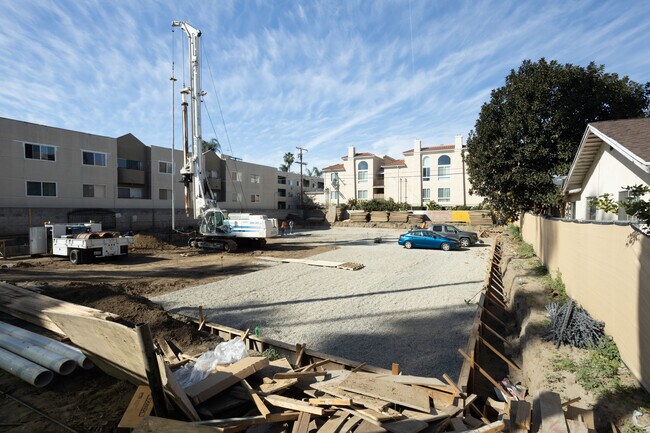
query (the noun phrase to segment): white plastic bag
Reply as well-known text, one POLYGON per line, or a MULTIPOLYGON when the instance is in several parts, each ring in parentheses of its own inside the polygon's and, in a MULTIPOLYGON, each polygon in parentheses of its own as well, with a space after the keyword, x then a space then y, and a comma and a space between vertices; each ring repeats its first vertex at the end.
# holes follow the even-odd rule
POLYGON ((224 342, 218 344, 214 350, 203 353, 195 362, 187 364, 175 371, 174 374, 183 388, 185 388, 204 379, 218 365, 222 365, 234 363, 248 356, 248 352, 244 343, 238 336, 234 339, 224 342))

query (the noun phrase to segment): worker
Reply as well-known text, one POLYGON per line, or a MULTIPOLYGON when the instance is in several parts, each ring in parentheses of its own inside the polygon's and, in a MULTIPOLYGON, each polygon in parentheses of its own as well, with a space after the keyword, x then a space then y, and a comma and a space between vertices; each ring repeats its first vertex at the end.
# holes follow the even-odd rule
POLYGON ((290 219, 288 224, 289 226, 289 234, 292 235, 293 235, 293 233, 294 221, 290 219))
POLYGON ((287 225, 286 220, 283 220, 281 224, 280 229, 281 236, 285 236, 286 231, 287 227, 287 225))

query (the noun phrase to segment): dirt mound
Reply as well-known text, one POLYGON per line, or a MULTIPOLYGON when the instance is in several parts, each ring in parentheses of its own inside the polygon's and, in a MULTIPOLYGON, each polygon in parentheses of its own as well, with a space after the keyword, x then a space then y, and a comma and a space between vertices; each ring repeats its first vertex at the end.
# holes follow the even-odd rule
POLYGON ((173 244, 169 242, 162 240, 161 236, 153 234, 147 233, 139 233, 134 236, 134 242, 131 246, 132 249, 162 250, 169 249, 175 249, 178 247, 173 244))

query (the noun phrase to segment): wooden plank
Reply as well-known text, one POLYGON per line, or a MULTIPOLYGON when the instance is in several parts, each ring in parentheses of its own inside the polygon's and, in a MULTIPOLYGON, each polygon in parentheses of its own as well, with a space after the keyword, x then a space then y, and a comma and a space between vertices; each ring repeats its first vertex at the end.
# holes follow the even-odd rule
POLYGON ((334 386, 324 386, 316 388, 314 384, 309 385, 313 388, 340 398, 347 398, 351 399, 353 403, 380 412, 390 405, 390 402, 383 400, 348 391, 342 389, 334 386))
POLYGON ((269 365, 269 360, 265 357, 248 357, 222 368, 217 371, 210 374, 204 379, 192 385, 185 389, 187 394, 195 404, 199 404, 204 401, 246 378, 257 371, 269 365))
POLYGON ((565 414, 565 418, 578 420, 581 417, 583 421, 589 430, 595 430, 595 424, 594 411, 590 409, 585 409, 574 406, 570 404, 567 407, 565 414))
POLYGON ((541 425, 541 433, 568 433, 568 429, 564 414, 559 394, 548 391, 543 391, 539 393, 538 398, 540 406, 540 412, 542 420, 541 425))
POLYGON ((418 411, 408 409, 404 409, 401 414, 409 418, 429 423, 430 422, 438 421, 449 416, 445 412, 440 412, 433 407, 428 414, 418 411))
POLYGON ((222 426, 245 426, 292 421, 297 420, 301 412, 289 411, 278 413, 272 413, 266 418, 261 415, 232 418, 220 419, 207 421, 203 421, 202 424, 215 427, 222 426))
POLYGON ((365 408, 351 407, 336 407, 353 415, 359 416, 363 419, 373 422, 377 422, 390 421, 398 419, 403 418, 401 414, 397 411, 393 409, 388 408, 383 412, 379 412, 372 409, 365 408))
POLYGON ((387 432, 387 430, 366 420, 362 420, 362 421, 359 425, 354 431, 354 433, 383 433, 387 432))
POLYGON ((322 405, 326 405, 330 406, 334 405, 339 406, 352 406, 352 401, 348 398, 312 398, 308 400, 308 404, 317 406, 322 405))
POLYGON ((296 379, 305 378, 320 377, 324 376, 328 373, 325 371, 304 371, 300 372, 296 372, 276 373, 273 377, 274 380, 289 379, 296 379))
POLYGON ((297 372, 300 371, 305 371, 314 370, 318 367, 325 365, 332 362, 333 361, 329 359, 325 359, 313 363, 299 369, 294 370, 297 372))
POLYGON ((566 421, 570 433, 588 433, 588 430, 585 424, 579 421, 570 419, 567 419, 566 421))
POLYGON ((398 363, 392 363, 391 370, 392 375, 398 375, 400 374, 400 370, 399 365, 398 363))
POLYGON ((530 430, 531 424, 531 404, 523 399, 519 401, 512 401, 510 404, 510 418, 511 428, 515 426, 522 429, 530 430))
POLYGON ((312 406, 307 403, 306 402, 278 395, 268 395, 270 396, 265 396, 265 400, 272 405, 278 407, 309 413, 320 416, 324 415, 324 410, 319 407, 312 406))
POLYGON ((297 343, 295 347, 295 354, 294 365, 299 368, 302 364, 303 357, 305 348, 305 346, 306 345, 297 343))
POLYGON ((294 423, 292 430, 292 433, 307 433, 309 429, 309 425, 311 418, 311 414, 304 412, 300 412, 298 419, 294 423))
POLYGON ((250 396, 262 416, 266 418, 270 415, 270 412, 260 397, 253 389, 247 381, 248 380, 244 379, 240 382, 244 388, 250 396))
POLYGON ((151 391, 149 387, 145 385, 139 385, 134 394, 118 425, 118 429, 132 429, 139 425, 144 417, 149 416, 153 409, 153 404, 151 396, 151 391))
POLYGON ((445 373, 444 372, 443 377, 443 378, 449 385, 454 391, 455 393, 459 395, 463 395, 464 393, 462 389, 445 373))
POLYGON ((490 397, 489 396, 486 400, 486 404, 499 412, 505 412, 506 410, 506 402, 503 402, 495 400, 490 397))
POLYGON ((429 396, 425 391, 402 384, 387 382, 361 375, 358 373, 350 373, 347 378, 342 381, 339 386, 342 389, 354 392, 392 402, 414 409, 428 413, 430 409, 429 396))
POLYGON ((193 433, 212 433, 216 432, 213 428, 186 422, 163 418, 149 416, 142 419, 141 423, 133 430, 133 433, 176 433, 180 432, 193 433))
POLYGON ((260 391, 266 395, 273 394, 297 384, 299 379, 282 379, 280 380, 274 381, 271 383, 264 383, 259 386, 260 391))
POLYGON ((563 408, 564 407, 567 407, 572 404, 580 401, 581 399, 581 397, 579 395, 578 397, 570 399, 562 403, 563 408))
POLYGON ((484 425, 484 422, 481 420, 476 418, 469 414, 468 414, 463 417, 463 422, 473 428, 478 428, 484 425))
POLYGON ((507 343, 507 340, 494 330, 486 324, 482 322, 480 324, 481 328, 485 328, 486 329, 496 337, 505 343, 507 343))
POLYGON ((318 433, 338 433, 340 428, 348 417, 348 414, 344 413, 345 412, 338 411, 323 424, 319 430, 318 428, 318 433))
POLYGON ((468 433, 494 433, 499 432, 505 429, 505 424, 503 420, 499 420, 477 429, 471 430, 467 430, 468 433))
POLYGON ((500 391, 502 392, 505 397, 509 395, 497 381, 475 362, 471 360, 467 354, 463 350, 459 348, 458 351, 466 360, 472 364, 474 368, 475 368, 487 379, 500 391))
POLYGON ((435 378, 418 376, 408 375, 377 374, 367 373, 359 373, 365 375, 381 380, 389 382, 406 384, 413 385, 417 385, 431 387, 441 386, 448 387, 445 383, 435 378))
POLYGON ((164 363, 162 356, 158 355, 157 358, 162 381, 164 387, 167 394, 169 394, 171 398, 175 403, 191 421, 198 421, 200 418, 196 410, 174 375, 168 365, 164 363))
POLYGON ((339 433, 345 433, 349 432, 358 424, 363 420, 360 417, 356 416, 352 416, 343 424, 339 431, 339 433))
POLYGON ((457 417, 452 417, 451 420, 451 425, 454 430, 454 431, 459 432, 465 431, 469 429, 469 426, 466 425, 461 418, 457 417))

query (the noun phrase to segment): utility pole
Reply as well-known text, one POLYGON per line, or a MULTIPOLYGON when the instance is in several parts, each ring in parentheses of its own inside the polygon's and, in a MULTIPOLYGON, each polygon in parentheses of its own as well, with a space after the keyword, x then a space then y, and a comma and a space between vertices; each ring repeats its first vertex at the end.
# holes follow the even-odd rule
POLYGON ((307 165, 303 161, 303 152, 308 152, 308 150, 300 147, 295 148, 299 150, 299 154, 300 176, 300 208, 302 211, 303 205, 303 182, 304 184, 303 175, 303 165, 307 165))

